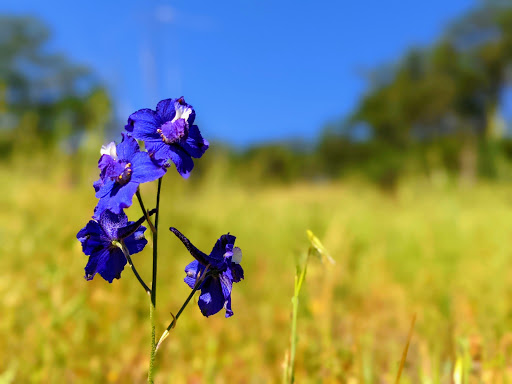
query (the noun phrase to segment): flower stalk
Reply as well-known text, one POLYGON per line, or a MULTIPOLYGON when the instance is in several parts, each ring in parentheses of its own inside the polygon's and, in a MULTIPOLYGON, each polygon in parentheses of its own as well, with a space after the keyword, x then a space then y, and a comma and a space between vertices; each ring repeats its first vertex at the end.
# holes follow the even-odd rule
POLYGON ((171 315, 173 318, 172 322, 169 325, 160 338, 157 344, 155 349, 155 353, 157 352, 159 347, 164 340, 168 337, 169 331, 175 327, 178 319, 188 304, 207 276, 208 272, 209 266, 207 266, 203 274, 197 281, 193 289, 175 316, 171 312, 171 315))
POLYGON ((136 192, 136 194, 139 204, 148 224, 152 233, 156 233, 156 229, 151 220, 150 215, 151 213, 148 214, 148 213, 145 208, 140 192, 140 188, 138 188, 136 192))
POLYGON ((151 290, 140 276, 133 263, 131 257, 127 248, 123 241, 122 240, 119 244, 127 260, 127 261, 135 276, 141 285, 149 296, 151 295, 151 290))
POLYGON ((152 282, 150 300, 150 312, 151 334, 151 342, 150 361, 148 375, 148 382, 151 384, 154 382, 154 364, 156 353, 156 338, 155 321, 156 299, 157 273, 158 245, 158 227, 159 215, 160 197, 162 178, 159 178, 158 182, 155 213, 153 239, 153 254, 152 277, 152 282))
POLYGON ((90 281, 97 274, 110 283, 120 278, 125 265, 129 265, 137 280, 150 298, 150 309, 151 341, 148 382, 154 383, 156 350, 174 326, 196 291, 201 290, 198 304, 204 316, 210 316, 225 308, 227 318, 233 315, 231 308, 231 286, 243 279, 240 248, 234 247, 235 235, 222 235, 209 255, 198 250, 176 228, 170 228, 196 259, 185 268, 186 276, 184 280, 192 291, 157 344, 155 336, 159 214, 162 179, 173 162, 182 178, 188 178, 194 166, 194 159, 200 159, 209 147, 208 141, 203 138, 195 121, 195 110, 181 97, 176 99, 166 99, 159 102, 154 110, 144 108, 130 114, 120 143, 112 142, 101 147, 98 165, 100 172, 99 179, 92 184, 98 201, 92 219, 76 235, 82 246, 82 250, 89 259, 85 268, 85 278, 90 281), (153 240, 151 285, 146 284, 135 267, 131 255, 142 251, 146 245, 144 221, 148 223, 153 240), (155 209, 147 210, 142 199, 139 185, 158 180, 155 209), (124 209, 132 206, 134 194, 144 215, 135 222, 129 221, 124 209), (145 142, 142 150, 138 141, 145 142))

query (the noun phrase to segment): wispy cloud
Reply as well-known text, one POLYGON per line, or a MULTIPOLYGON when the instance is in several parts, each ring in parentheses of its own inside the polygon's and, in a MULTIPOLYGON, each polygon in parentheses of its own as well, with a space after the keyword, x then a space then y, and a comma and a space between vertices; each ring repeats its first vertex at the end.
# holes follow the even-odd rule
POLYGON ((180 27, 181 28, 187 28, 200 31, 209 31, 215 28, 215 24, 213 19, 206 15, 201 15, 199 14, 180 11, 173 7, 167 4, 163 5, 158 5, 155 9, 155 19, 159 22, 166 24, 172 24, 180 27))

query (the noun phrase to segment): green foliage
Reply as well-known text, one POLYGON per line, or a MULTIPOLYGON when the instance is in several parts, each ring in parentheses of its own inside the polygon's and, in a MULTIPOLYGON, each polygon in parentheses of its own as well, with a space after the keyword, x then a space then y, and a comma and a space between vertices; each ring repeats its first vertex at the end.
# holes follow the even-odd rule
POLYGON ((27 17, 0 16, 0 156, 6 156, 18 145, 20 139, 28 141, 20 144, 51 146, 65 142, 71 137, 92 130, 102 130, 110 120, 110 101, 106 91, 88 68, 70 63, 64 56, 48 52, 46 45, 50 36, 48 28, 38 19, 27 17))

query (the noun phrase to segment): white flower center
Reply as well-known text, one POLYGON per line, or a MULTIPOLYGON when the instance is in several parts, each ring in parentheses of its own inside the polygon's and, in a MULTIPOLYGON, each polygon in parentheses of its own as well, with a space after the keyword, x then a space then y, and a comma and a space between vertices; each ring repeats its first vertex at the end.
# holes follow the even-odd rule
POLYGON ((103 155, 105 154, 111 156, 114 160, 118 160, 117 159, 116 145, 115 142, 110 142, 110 143, 101 147, 100 154, 103 155))
POLYGON ((233 250, 232 262, 237 263, 235 264, 240 264, 241 262, 242 256, 242 252, 240 248, 239 247, 235 247, 233 250))
POLYGON ((183 119, 187 122, 192 110, 189 106, 183 105, 178 102, 175 102, 175 108, 176 114, 175 116, 171 122, 174 122, 179 119, 183 119))

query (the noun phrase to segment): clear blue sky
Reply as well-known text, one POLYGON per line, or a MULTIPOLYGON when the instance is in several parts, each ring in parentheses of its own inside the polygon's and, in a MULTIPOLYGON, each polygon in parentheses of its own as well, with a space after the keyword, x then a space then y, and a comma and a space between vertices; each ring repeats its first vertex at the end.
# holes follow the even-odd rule
POLYGON ((114 98, 117 115, 124 120, 135 110, 148 107, 154 108, 159 99, 182 96, 195 107, 200 127, 207 138, 224 140, 237 145, 294 137, 313 139, 324 124, 350 112, 365 89, 365 82, 360 73, 381 63, 393 61, 411 46, 428 44, 438 38, 449 22, 477 4, 476 0, 454 0, 406 1, 402 0, 322 1, 235 0, 231 1, 170 1, 152 0, 102 1, 96 0, 80 1, 2 0, 0 7, 2 13, 38 16, 49 25, 53 32, 50 49, 67 54, 73 61, 91 66, 109 87, 114 98))

